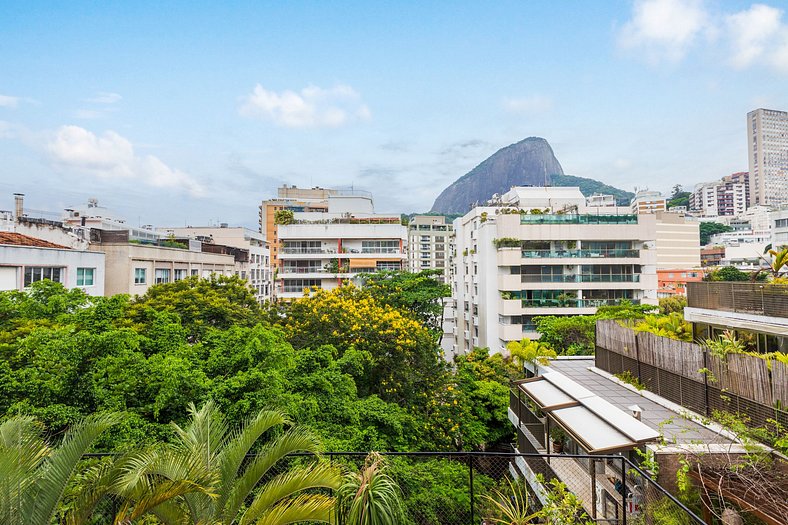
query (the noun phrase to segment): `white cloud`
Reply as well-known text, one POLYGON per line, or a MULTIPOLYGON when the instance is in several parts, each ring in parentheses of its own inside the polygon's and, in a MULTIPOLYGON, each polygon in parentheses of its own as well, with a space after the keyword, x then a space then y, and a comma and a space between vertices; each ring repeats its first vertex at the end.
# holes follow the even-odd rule
POLYGON ((726 25, 731 38, 731 62, 734 67, 742 68, 757 64, 764 64, 784 73, 788 73, 788 23, 783 22, 783 10, 763 4, 753 4, 750 8, 733 14, 726 17, 726 25))
POLYGON ((764 65, 788 74, 788 24, 783 22, 784 10, 764 4, 754 3, 747 9, 736 12, 713 11, 707 8, 702 0, 635 0, 631 18, 622 28, 618 35, 619 47, 640 53, 642 57, 651 62, 669 61, 676 62, 682 59, 700 36, 705 36, 707 41, 721 44, 720 53, 726 53, 725 59, 733 68, 741 69, 755 65, 764 65))
POLYGON ((239 109, 240 115, 268 120, 280 126, 294 128, 338 127, 355 120, 367 120, 372 117, 370 110, 361 100, 360 96, 352 87, 345 85, 338 85, 327 90, 316 86, 306 87, 298 92, 286 90, 279 93, 267 90, 258 83, 250 94, 242 99, 243 103, 239 109))
POLYGON ((553 108, 553 101, 550 97, 539 95, 531 95, 531 96, 516 98, 505 98, 503 101, 503 106, 505 110, 515 113, 540 113, 548 111, 553 108))
POLYGON ((0 95, 0 107, 12 108, 16 108, 18 104, 20 99, 16 97, 4 95, 0 95))
POLYGON ((71 125, 60 127, 47 145, 47 150, 52 159, 57 165, 87 172, 99 178, 137 180, 152 187, 182 189, 196 197, 205 194, 204 188, 188 174, 168 166, 158 158, 150 155, 141 156, 136 154, 131 142, 113 131, 107 131, 100 137, 81 127, 71 125))
POLYGON ((665 60, 674 62, 682 58, 701 32, 709 28, 709 17, 702 0, 637 0, 634 5, 632 17, 622 28, 618 36, 618 43, 623 48, 642 53, 648 61, 657 62, 665 60))
POLYGON ((109 92, 99 92, 93 98, 87 99, 87 102, 98 104, 106 104, 104 105, 114 104, 122 100, 122 96, 120 94, 109 92))

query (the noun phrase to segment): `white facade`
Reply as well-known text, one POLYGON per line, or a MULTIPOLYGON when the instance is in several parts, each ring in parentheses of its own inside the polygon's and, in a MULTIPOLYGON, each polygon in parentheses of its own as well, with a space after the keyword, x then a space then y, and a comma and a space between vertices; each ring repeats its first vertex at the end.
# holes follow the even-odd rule
POLYGON ((241 227, 229 227, 224 225, 216 227, 191 227, 159 228, 159 231, 168 236, 191 238, 213 244, 228 246, 249 251, 248 260, 240 263, 236 261, 236 272, 239 277, 248 281, 250 285, 255 291, 256 299, 261 303, 271 300, 273 288, 269 246, 262 233, 241 227))
POLYGON ((450 257, 453 226, 446 223, 444 216, 415 216, 408 225, 408 266, 411 273, 429 269, 438 269, 443 271, 443 278, 446 283, 450 282, 450 257))
POLYGON ((772 234, 771 241, 774 246, 788 246, 788 208, 784 208, 770 213, 770 219, 772 226, 772 234))
POLYGON ((654 248, 656 252, 656 261, 657 269, 684 269, 699 268, 701 264, 700 249, 700 237, 699 222, 695 219, 684 214, 670 211, 656 213, 655 240, 654 248))
POLYGON ((504 206, 477 207, 461 218, 454 221, 456 240, 456 257, 454 261, 453 296, 456 301, 454 353, 466 353, 474 347, 488 347, 491 352, 502 352, 509 341, 539 337, 532 323, 533 316, 594 314, 598 306, 616 304, 623 301, 657 303, 656 249, 656 219, 655 215, 607 214, 597 208, 586 208, 584 199, 578 188, 514 188, 500 199, 504 206), (526 214, 520 213, 521 208, 535 210, 526 214))
POLYGON ((45 278, 62 283, 67 289, 80 288, 89 295, 104 296, 105 257, 103 253, 66 249, 0 244, 0 291, 11 290, 23 290, 31 283, 45 278))
POLYGON ((750 197, 750 205, 765 205, 776 206, 788 203, 788 112, 760 108, 747 114, 748 155, 751 190, 750 197))
POLYGON ((728 183, 724 181, 704 183, 696 185, 690 200, 691 208, 699 212, 703 217, 732 216, 743 214, 748 207, 746 185, 743 183, 728 183))
POLYGON ((640 214, 654 213, 658 211, 663 211, 667 209, 667 200, 659 191, 645 190, 639 190, 631 202, 631 213, 640 214))
POLYGON ((277 298, 288 299, 302 297, 305 289, 314 287, 329 289, 337 287, 361 274, 385 270, 403 270, 407 260, 406 248, 407 230, 401 223, 399 216, 375 214, 371 197, 354 193, 353 195, 328 195, 326 211, 295 212, 293 224, 280 224, 276 226, 276 234, 281 247, 278 256, 274 293, 277 298))

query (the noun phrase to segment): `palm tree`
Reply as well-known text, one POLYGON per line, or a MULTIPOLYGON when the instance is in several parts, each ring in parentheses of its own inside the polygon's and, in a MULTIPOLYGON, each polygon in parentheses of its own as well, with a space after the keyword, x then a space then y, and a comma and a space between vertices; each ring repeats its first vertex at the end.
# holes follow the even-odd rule
POLYGON ((506 345, 511 355, 512 359, 518 368, 518 370, 522 370, 526 363, 545 365, 550 361, 548 360, 557 356, 556 352, 547 345, 538 341, 533 341, 524 337, 521 341, 512 341, 506 345))
MULTIPOLYGON (((150 511, 166 524, 246 524, 274 525, 304 522, 330 522, 334 498, 313 489, 337 489, 341 482, 341 474, 331 465, 317 461, 294 466, 277 474, 288 454, 299 452, 318 453, 319 447, 318 439, 306 430, 293 428, 280 433, 265 444, 261 443, 263 436, 290 422, 280 411, 263 410, 237 429, 232 430, 213 402, 208 402, 199 410, 192 404, 189 408, 191 419, 185 428, 172 424, 176 434, 175 443, 158 447, 134 459, 137 466, 136 479, 128 479, 130 488, 155 483, 163 478, 172 481, 189 480, 205 489, 162 501, 150 511), (254 455, 249 454, 259 445, 259 452, 254 455)), ((135 515, 134 506, 130 504, 129 511, 135 515)))
POLYGON ((351 473, 345 476, 345 480, 337 492, 337 520, 340 525, 396 525, 404 521, 405 517, 399 486, 388 474, 382 457, 377 453, 371 453, 366 458, 364 467, 357 473, 351 473))
POLYGON ((42 427, 33 418, 24 416, 13 417, 0 424, 0 523, 11 525, 48 525, 53 521, 67 487, 81 471, 80 462, 88 449, 103 432, 119 421, 120 416, 115 413, 89 417, 69 429, 58 446, 51 446, 42 438, 42 427))

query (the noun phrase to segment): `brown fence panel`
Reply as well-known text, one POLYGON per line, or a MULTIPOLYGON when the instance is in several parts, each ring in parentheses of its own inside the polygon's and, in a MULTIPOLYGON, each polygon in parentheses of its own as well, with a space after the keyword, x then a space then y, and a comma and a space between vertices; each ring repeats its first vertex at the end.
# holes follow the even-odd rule
POLYGON ((771 360, 771 367, 772 391, 772 396, 774 403, 779 403, 782 410, 788 410, 788 365, 776 360, 771 360))

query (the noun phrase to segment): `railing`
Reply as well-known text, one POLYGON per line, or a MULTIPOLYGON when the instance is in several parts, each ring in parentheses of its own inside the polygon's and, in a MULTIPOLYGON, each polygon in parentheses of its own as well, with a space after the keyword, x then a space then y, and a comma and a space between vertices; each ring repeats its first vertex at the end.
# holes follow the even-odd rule
POLYGON ((520 220, 521 224, 615 224, 638 224, 638 219, 637 215, 605 215, 551 214, 546 214, 542 215, 536 214, 520 214, 520 220))
POLYGON ((526 283, 532 282, 539 283, 575 283, 598 282, 640 282, 640 274, 551 274, 538 275, 526 274, 521 274, 521 282, 526 283))
POLYGON ((573 250, 522 250, 522 258, 638 258, 641 250, 631 249, 595 250, 591 249, 577 249, 573 250))
POLYGON ((788 317, 788 285, 764 283, 716 282, 689 282, 687 286, 688 307, 772 316, 784 318, 788 317))
MULTIPOLYGON (((400 488, 405 514, 402 525, 475 525, 492 522, 490 498, 507 498, 507 480, 516 485, 527 484, 532 512, 541 507, 541 500, 550 488, 545 483, 556 478, 566 483, 567 488, 577 496, 591 519, 610 525, 635 524, 640 517, 652 518, 644 523, 665 523, 654 520, 657 510, 661 518, 688 525, 704 525, 703 521, 623 456, 591 456, 535 453, 458 451, 454 452, 381 452, 389 466, 388 473, 400 488), (583 476, 582 467, 584 463, 596 463, 599 472, 606 466, 611 472, 627 472, 621 493, 600 474, 583 476), (593 505, 598 487, 607 495, 607 505, 593 505), (533 474, 539 475, 543 482, 537 480, 533 474), (496 494, 496 489, 501 490, 501 495, 496 494)), ((325 452, 321 455, 334 464, 356 471, 364 465, 368 452, 325 452)), ((312 455, 294 452, 274 464, 267 474, 266 479, 283 473, 312 455)), ((86 459, 107 457, 112 454, 91 453, 83 455, 86 459)))
POLYGON ((337 253, 337 250, 326 250, 319 248, 303 248, 287 247, 283 247, 280 253, 289 254, 333 254, 337 253))
POLYGON ((588 308, 604 306, 614 306, 619 305, 625 301, 631 304, 640 304, 640 299, 549 299, 522 299, 522 307, 536 307, 559 308, 588 308))
MULTIPOLYGON (((546 482, 556 479, 578 498, 588 516, 595 522, 622 525, 629 523, 666 523, 703 524, 702 520, 636 465, 621 455, 595 455, 544 453, 548 445, 544 419, 536 416, 529 408, 527 397, 518 386, 510 389, 510 414, 515 420, 518 453, 513 456, 514 467, 528 479, 541 479, 546 482)), ((543 499, 544 489, 535 484, 533 488, 537 498, 543 499)))

